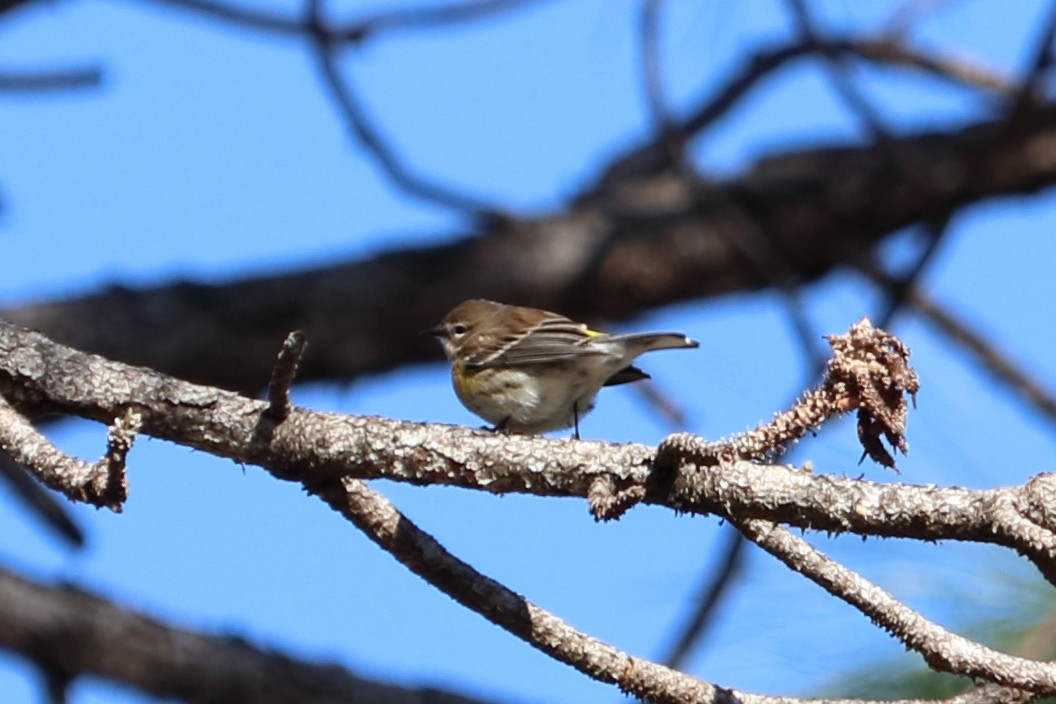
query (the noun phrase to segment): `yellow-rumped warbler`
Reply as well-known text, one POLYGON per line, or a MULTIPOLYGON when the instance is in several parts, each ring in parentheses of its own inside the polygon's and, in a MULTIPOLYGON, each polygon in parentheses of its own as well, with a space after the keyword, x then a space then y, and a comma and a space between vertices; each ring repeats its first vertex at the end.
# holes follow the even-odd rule
POLYGON ((438 337, 451 364, 453 386, 459 399, 468 409, 504 432, 531 434, 574 427, 578 439, 578 420, 594 407, 595 396, 602 387, 647 379, 648 375, 630 364, 640 355, 653 350, 700 347, 698 343, 679 333, 644 333, 617 335, 602 334, 556 313, 478 299, 463 302, 450 311, 439 325, 427 332, 438 337))

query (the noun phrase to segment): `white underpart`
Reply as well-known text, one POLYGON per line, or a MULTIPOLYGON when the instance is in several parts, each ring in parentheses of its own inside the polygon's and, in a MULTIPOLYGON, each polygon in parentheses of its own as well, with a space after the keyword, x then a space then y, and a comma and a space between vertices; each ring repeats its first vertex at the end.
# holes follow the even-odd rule
POLYGON ((509 367, 501 376, 503 382, 477 381, 481 384, 488 384, 489 388, 477 388, 473 397, 458 395, 466 407, 493 425, 502 425, 505 430, 517 433, 540 433, 572 427, 577 416, 581 419, 594 407, 595 396, 608 378, 626 365, 620 356, 591 355, 580 358, 576 363, 577 370, 565 370, 559 373, 544 366, 509 367))

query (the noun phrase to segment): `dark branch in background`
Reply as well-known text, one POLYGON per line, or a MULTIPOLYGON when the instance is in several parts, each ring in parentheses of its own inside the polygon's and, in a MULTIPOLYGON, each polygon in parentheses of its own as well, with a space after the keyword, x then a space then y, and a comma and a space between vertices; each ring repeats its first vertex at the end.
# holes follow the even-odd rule
POLYGON ((1040 90, 1046 74, 1052 66, 1054 59, 1054 40, 1056 40, 1056 3, 1051 3, 1049 15, 1036 48, 1033 59, 1026 75, 1023 79, 1013 109, 1013 116, 1021 114, 1032 106, 1043 103, 1046 99, 1040 90))
POLYGON ((236 702, 243 704, 390 704, 409 701, 418 704, 482 704, 477 700, 450 692, 426 688, 407 688, 361 679, 339 666, 306 663, 273 650, 262 649, 234 636, 215 636, 174 627, 130 610, 123 609, 94 595, 69 586, 56 587, 33 583, 0 569, 0 648, 22 654, 46 673, 61 673, 67 682, 72 676, 93 675, 120 682, 159 698, 175 698, 193 704, 236 702))
POLYGON ((903 0, 887 19, 880 23, 880 35, 902 38, 914 28, 923 22, 925 15, 935 12, 943 7, 959 0, 903 0))
POLYGON ((1056 394, 1042 386, 1040 382, 1018 366, 986 336, 980 333, 950 311, 918 291, 912 296, 911 303, 924 319, 956 345, 968 352, 989 372, 1000 382, 1016 392, 1031 406, 1056 430, 1056 394))
MULTIPOLYGON (((894 138, 894 134, 878 110, 848 74, 847 56, 825 51, 821 51, 830 81, 844 101, 867 127, 872 141, 882 159, 886 145, 894 138)), ((952 215, 948 213, 928 219, 919 226, 920 235, 926 243, 916 260, 888 291, 888 300, 882 313, 877 316, 877 326, 887 328, 922 276, 942 240, 952 215)), ((786 4, 790 8, 804 43, 818 47, 822 46, 813 18, 805 0, 786 0, 786 4)))
MULTIPOLYGON (((462 194, 432 182, 414 173, 383 137, 380 131, 370 120, 352 88, 349 80, 342 75, 338 67, 335 46, 329 42, 325 31, 319 30, 315 35, 313 51, 319 67, 321 76, 339 112, 353 137, 378 164, 383 172, 397 189, 409 195, 433 204, 455 209, 480 218, 497 217, 498 209, 476 198, 462 194)), ((315 17, 312 26, 317 26, 314 22, 321 21, 315 17)))
POLYGON ((0 91, 15 92, 37 92, 99 87, 102 80, 102 71, 98 68, 86 68, 16 73, 4 71, 0 73, 0 91))
MULTIPOLYGON (((717 233, 726 236, 724 245, 742 256, 746 264, 756 267, 758 277, 766 279, 781 295, 794 333, 805 356, 815 370, 811 382, 819 374, 826 360, 818 345, 820 336, 808 320, 800 292, 796 285, 794 272, 784 264, 782 253, 775 251, 774 241, 749 214, 719 188, 708 193, 715 201, 715 209, 737 224, 730 228, 718 228, 717 233)), ((663 74, 659 35, 663 0, 647 0, 643 3, 640 20, 641 72, 644 94, 653 125, 654 141, 666 149, 669 169, 682 176, 690 187, 696 175, 685 148, 689 136, 672 114, 668 106, 662 80, 663 74)))
POLYGON ((322 30, 326 41, 333 43, 359 43, 382 33, 401 30, 425 30, 455 25, 489 17, 535 4, 540 4, 543 0, 473 0, 432 7, 410 8, 382 11, 342 25, 318 27, 313 24, 310 18, 293 18, 281 13, 274 13, 208 0, 151 0, 157 3, 195 12, 247 29, 293 36, 308 36, 322 30))
POLYGON ((0 0, 0 16, 6 15, 13 10, 26 5, 33 1, 31 0, 0 0))
POLYGON ((317 3, 311 3, 305 18, 297 19, 284 15, 205 0, 154 0, 175 7, 193 11, 246 28, 310 39, 323 82, 351 135, 379 166, 382 172, 397 189, 410 196, 432 204, 461 211, 478 218, 500 218, 501 210, 490 203, 426 179, 410 167, 372 121, 347 76, 343 76, 338 64, 338 55, 341 48, 359 43, 381 33, 399 30, 426 29, 462 24, 538 4, 541 0, 479 0, 442 6, 383 11, 341 26, 334 26, 324 20, 317 3))
POLYGON ((830 82, 844 101, 868 128, 870 139, 874 144, 881 144, 892 138, 891 130, 874 105, 867 99, 862 91, 850 78, 846 55, 820 50, 823 45, 805 0, 786 0, 786 5, 790 8, 802 41, 806 44, 817 49, 823 58, 830 82))
MULTIPOLYGON (((550 217, 493 224, 490 230, 441 245, 393 251, 367 260, 296 274, 273 275, 222 285, 181 283, 140 292, 115 287, 101 294, 3 311, 3 317, 49 333, 75 346, 189 379, 255 393, 271 374, 275 342, 292 329, 302 329, 314 345, 299 371, 300 380, 345 379, 439 358, 435 345, 417 332, 435 324, 452 305, 467 298, 484 297, 555 310, 588 322, 624 319, 663 304, 770 287, 771 281, 728 244, 743 225, 695 179, 690 183, 661 178, 639 183, 616 200, 585 202, 569 212, 550 217)), ((804 282, 814 281, 839 267, 860 262, 860 253, 905 227, 996 196, 1031 192, 1056 183, 1056 106, 1047 106, 1022 117, 1014 131, 1003 121, 981 122, 957 132, 901 137, 888 144, 881 160, 871 148, 823 148, 761 162, 740 178, 713 187, 748 211, 770 236, 783 263, 804 282)))
POLYGON ((908 300, 912 298, 927 267, 933 259, 948 230, 952 214, 943 215, 919 227, 918 236, 924 238, 925 244, 912 265, 899 276, 890 278, 890 284, 886 287, 887 301, 882 312, 878 317, 881 327, 889 327, 892 321, 908 300))
POLYGON ((47 526, 75 547, 79 547, 85 544, 84 533, 70 515, 64 501, 60 503, 23 469, 6 453, 0 451, 0 477, 8 484, 25 506, 47 526))
POLYGON ((693 650, 699 646, 717 608, 731 587, 742 566, 745 553, 746 541, 741 533, 735 530, 727 530, 720 552, 719 562, 708 570, 706 577, 699 590, 692 614, 687 619, 660 662, 676 670, 683 670, 693 650))
MULTIPOLYGON (((889 39, 837 39, 833 38, 810 43, 800 42, 755 54, 738 73, 725 81, 715 93, 702 96, 681 120, 671 127, 688 136, 699 135, 725 116, 765 79, 794 61, 820 53, 830 56, 847 56, 884 66, 912 69, 958 85, 983 90, 1004 97, 1015 95, 1017 86, 1005 78, 983 68, 974 67, 960 60, 953 60, 920 51, 889 39)), ((591 194, 617 186, 630 179, 641 178, 663 172, 669 166, 667 145, 663 140, 653 139, 618 156, 606 167, 591 194)))

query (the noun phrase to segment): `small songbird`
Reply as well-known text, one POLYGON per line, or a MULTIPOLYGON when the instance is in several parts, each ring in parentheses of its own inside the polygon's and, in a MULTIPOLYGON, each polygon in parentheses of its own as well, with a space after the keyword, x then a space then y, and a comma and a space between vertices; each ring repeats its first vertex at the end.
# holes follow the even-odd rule
POLYGON ((594 407, 595 397, 601 387, 648 379, 648 375, 631 364, 638 356, 653 350, 699 347, 699 343, 679 333, 642 333, 611 335, 591 330, 586 325, 551 312, 478 299, 465 301, 450 311, 439 325, 427 331, 438 338, 450 363, 453 385, 458 398, 471 411, 493 425, 495 430, 523 434, 533 434, 573 427, 579 439, 578 421, 594 407))

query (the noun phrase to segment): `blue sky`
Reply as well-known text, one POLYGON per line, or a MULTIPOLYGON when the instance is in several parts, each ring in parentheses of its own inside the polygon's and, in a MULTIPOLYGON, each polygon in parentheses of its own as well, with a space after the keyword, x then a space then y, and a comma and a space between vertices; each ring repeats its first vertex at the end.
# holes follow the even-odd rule
MULTIPOLYGON (((112 285, 148 286, 180 278, 216 281, 343 260, 402 245, 443 240, 464 228, 457 216, 395 194, 348 136, 319 82, 304 42, 235 30, 154 2, 36 3, 0 25, 0 69, 9 70, 99 64, 105 72, 101 89, 44 95, 1 94, 0 240, 11 263, 0 283, 0 304, 8 306, 112 285)), ((541 655, 429 587, 316 500, 260 472, 144 437, 130 457, 131 496, 122 515, 73 507, 91 542, 83 552, 67 551, 0 491, 0 563, 42 579, 66 579, 182 626, 238 635, 306 658, 336 661, 363 675, 451 688, 507 702, 612 701, 618 694, 541 655)), ((634 2, 543 2, 539 8, 453 30, 392 34, 345 53, 342 63, 378 123, 420 172, 527 214, 558 208, 617 149, 642 136, 647 124, 637 73, 634 2)), ((583 503, 381 483, 379 489, 455 554, 589 633, 641 657, 657 656, 709 565, 721 528, 715 519, 679 517, 659 508, 636 508, 617 523, 595 524, 583 503)), ((905 316, 894 329, 910 344, 923 385, 900 478, 875 466, 860 467, 853 425, 839 422, 797 453, 821 471, 922 483, 999 487, 1054 468, 1052 431, 921 323, 905 316)), ((752 691, 806 694, 836 674, 888 657, 919 662, 861 616, 756 550, 745 576, 690 670, 711 682, 752 691)), ((927 289, 986 331, 1049 388, 1056 387, 1052 316, 1056 200, 1043 195, 989 202, 960 214, 928 278, 927 289)), ((745 430, 784 405, 803 383, 803 358, 780 301, 766 293, 672 306, 623 327, 681 330, 704 343, 699 351, 659 353, 642 364, 687 409, 691 430, 714 439, 745 430)), ((809 536, 813 542, 947 626, 996 615, 992 603, 1021 603, 1016 587, 1035 579, 1033 571, 1012 555, 992 548, 809 536)), ((857 138, 861 130, 814 67, 799 63, 764 85, 701 142, 696 156, 708 171, 733 174, 766 153, 857 138)), ((663 29, 667 87, 677 108, 722 81, 750 49, 790 37, 790 24, 778 1, 672 3, 663 29)), ((927 18, 913 35, 920 45, 972 59, 1013 75, 1026 64, 1046 3, 992 3, 957 2, 927 18)), ((397 371, 344 386, 298 386, 294 400, 315 409, 452 423, 479 424, 454 398, 442 364, 397 371)), ((990 103, 977 94, 897 73, 863 70, 858 77, 889 120, 905 131, 979 116, 990 103)), ((657 443, 668 430, 629 388, 607 390, 582 432, 595 439, 657 443)), ((840 332, 881 303, 854 275, 837 275, 804 292, 806 308, 819 333, 840 332)), ((898 3, 812 2, 827 30, 875 27, 898 3)), ((74 420, 50 431, 57 445, 84 458, 96 458, 104 448, 105 428, 74 420)), ((0 700, 28 702, 41 695, 33 672, 20 661, 0 654, 0 700)), ((145 698, 104 682, 80 681, 74 704, 143 702, 145 698)), ((351 17, 383 3, 331 7, 335 17, 351 17)), ((297 12, 293 4, 271 1, 269 7, 297 12)))

